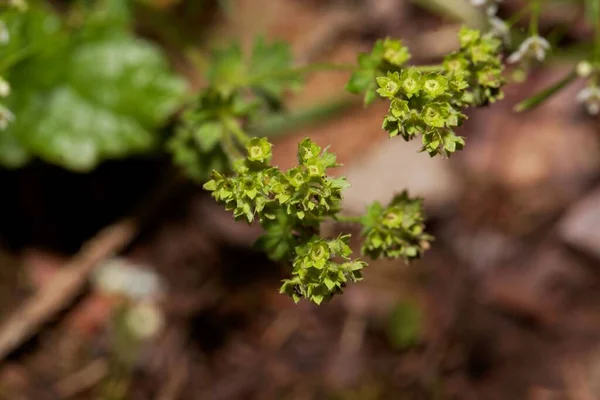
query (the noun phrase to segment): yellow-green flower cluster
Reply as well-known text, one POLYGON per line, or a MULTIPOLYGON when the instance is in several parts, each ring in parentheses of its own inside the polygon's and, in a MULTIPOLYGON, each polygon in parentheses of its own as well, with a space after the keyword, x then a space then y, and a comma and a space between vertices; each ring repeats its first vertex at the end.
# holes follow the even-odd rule
POLYGON ((218 202, 224 205, 226 209, 232 211, 235 218, 251 222, 257 219, 266 232, 258 243, 274 260, 293 259, 293 277, 285 281, 281 291, 289 294, 297 301, 301 298, 306 298, 318 304, 339 292, 348 281, 354 282, 360 278, 360 271, 366 264, 359 261, 349 261, 351 251, 347 244, 349 235, 328 241, 318 238, 319 225, 327 217, 332 217, 339 213, 343 189, 348 186, 344 178, 333 178, 326 175, 328 169, 338 166, 335 155, 326 151, 309 139, 303 140, 298 147, 298 166, 285 171, 270 165, 272 154, 272 145, 264 138, 252 138, 246 146, 246 157, 237 161, 234 166, 235 175, 229 177, 213 170, 212 179, 203 186, 218 202), (333 257, 342 258, 343 262, 339 263, 332 261, 333 257))
POLYGON ((361 53, 358 57, 358 68, 352 75, 346 87, 349 92, 356 94, 364 93, 364 100, 365 104, 369 104, 375 101, 377 85, 375 79, 379 76, 383 75, 388 71, 398 71, 411 57, 407 47, 403 45, 401 41, 387 38, 384 40, 378 40, 370 53, 361 53))
POLYGON ((326 175, 326 170, 338 166, 335 155, 326 151, 321 151, 320 147, 307 138, 299 144, 298 151, 299 165, 286 171, 268 165, 271 158, 271 144, 264 138, 253 138, 247 146, 247 157, 235 165, 236 176, 227 177, 214 170, 211 180, 205 184, 204 188, 212 192, 212 196, 234 214, 237 219, 245 218, 250 223, 257 217, 260 221, 275 219, 275 209, 284 208, 287 214, 307 224, 317 224, 324 217, 333 215, 339 211, 342 191, 347 185, 345 178, 333 178, 326 175))
POLYGON ((307 242, 295 248, 296 257, 293 262, 292 278, 285 280, 279 292, 289 294, 297 302, 304 297, 317 304, 329 299, 335 294, 341 293, 348 282, 355 282, 362 279, 361 271, 367 264, 363 262, 349 259, 352 252, 348 245, 349 235, 345 235, 332 240, 325 240, 315 235, 307 242))
POLYGON ((406 191, 395 197, 386 208, 377 202, 368 207, 367 212, 362 221, 364 227, 362 234, 364 238, 362 253, 374 259, 382 257, 391 258, 403 257, 407 262, 420 257, 428 247, 433 237, 425 233, 422 199, 418 198, 410 198, 406 191))
POLYGON ((432 156, 440 153, 445 154, 450 154, 462 148, 464 144, 464 139, 453 134, 452 129, 460 125, 466 116, 460 112, 460 107, 453 99, 463 97, 467 84, 461 75, 448 74, 437 72, 420 72, 416 67, 410 67, 399 72, 388 72, 387 76, 377 78, 379 96, 390 99, 389 114, 385 117, 382 128, 389 133, 390 137, 400 135, 407 141, 422 133, 423 150, 428 152, 432 156))
POLYGON ((503 98, 503 93, 501 89, 505 82, 502 76, 503 65, 500 57, 502 42, 491 34, 482 35, 480 31, 464 27, 459 31, 460 49, 446 57, 443 64, 447 73, 462 76, 469 84, 468 96, 466 100, 468 105, 485 105, 503 98))

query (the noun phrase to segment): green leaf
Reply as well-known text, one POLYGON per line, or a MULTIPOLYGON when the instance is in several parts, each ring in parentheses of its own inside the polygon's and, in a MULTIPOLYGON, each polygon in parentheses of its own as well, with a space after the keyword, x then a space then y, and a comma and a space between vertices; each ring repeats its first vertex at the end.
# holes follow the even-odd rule
POLYGON ((216 184, 215 180, 210 180, 203 185, 203 189, 205 190, 212 191, 216 190, 217 187, 216 184))
POLYGON ((314 302, 315 304, 320 305, 324 299, 324 296, 320 294, 316 294, 312 296, 310 300, 314 302))
POLYGON ((277 41, 269 44, 260 36, 255 42, 253 49, 249 70, 249 75, 254 89, 259 91, 259 93, 275 100, 279 100, 286 89, 295 87, 301 82, 300 75, 295 72, 290 72, 293 62, 293 56, 290 46, 287 42, 277 41))
POLYGON ((210 68, 207 72, 208 81, 217 86, 228 85, 234 82, 242 82, 246 75, 246 71, 243 63, 243 59, 241 47, 237 43, 233 43, 228 47, 217 49, 213 51, 210 68))
POLYGON ((194 133, 195 139, 201 149, 206 152, 213 150, 218 143, 221 139, 223 134, 223 125, 219 123, 215 122, 206 122, 201 125, 194 133))
POLYGON ((336 283, 335 282, 328 278, 324 278, 324 283, 326 286, 330 291, 334 289, 336 287, 336 283))
POLYGON ((120 158, 152 150, 157 143, 157 130, 180 104, 185 87, 183 81, 170 74, 167 61, 157 48, 149 43, 132 37, 118 25, 104 37, 96 30, 92 36, 85 23, 81 29, 64 36, 57 18, 49 10, 32 6, 32 10, 13 20, 10 26, 12 36, 18 37, 19 45, 32 50, 7 71, 14 92, 6 101, 6 105, 15 114, 16 120, 0 136, 0 163, 10 167, 19 167, 35 156, 68 169, 82 172, 89 171, 105 159, 120 158))

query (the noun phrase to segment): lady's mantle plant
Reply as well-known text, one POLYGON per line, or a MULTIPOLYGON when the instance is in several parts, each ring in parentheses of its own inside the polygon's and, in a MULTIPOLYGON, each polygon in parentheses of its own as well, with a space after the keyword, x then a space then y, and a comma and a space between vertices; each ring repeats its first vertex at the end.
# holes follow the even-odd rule
MULTIPOLYGON (((231 70, 244 71, 241 78, 233 78, 224 85, 216 81, 201 94, 196 107, 187 118, 184 130, 173 140, 176 144, 186 132, 195 132, 186 125, 202 121, 195 131, 206 130, 213 132, 214 143, 220 142, 224 157, 230 157, 232 175, 214 170, 204 188, 237 219, 261 224, 265 233, 257 244, 274 259, 290 263, 292 269, 291 277, 283 282, 281 290, 297 301, 304 298, 318 304, 341 292, 347 284, 362 279, 361 271, 368 264, 352 257, 348 233, 332 239, 320 237, 320 225, 327 220, 354 222, 363 225, 362 253, 371 258, 402 258, 407 262, 421 257, 433 239, 425 230, 422 200, 410 197, 406 191, 397 196, 386 206, 374 202, 363 217, 343 217, 341 206, 343 190, 350 185, 345 178, 328 176, 329 169, 339 166, 335 155, 307 138, 298 144, 297 165, 287 171, 271 165, 272 145, 266 138, 250 138, 243 129, 241 121, 267 106, 259 91, 234 82, 266 83, 248 74, 248 67, 228 65, 231 70), (207 104, 207 96, 214 96, 217 100, 207 104), (240 155, 238 145, 243 145, 246 151, 240 155)), ((389 112, 381 124, 390 137, 399 136, 408 141, 420 135, 423 145, 422 150, 433 156, 438 155, 449 156, 464 146, 464 139, 453 132, 467 118, 463 111, 469 107, 485 105, 502 97, 501 87, 504 83, 500 58, 501 42, 490 34, 464 28, 459 33, 461 48, 448 56, 440 66, 406 66, 411 54, 401 41, 389 39, 377 41, 371 53, 358 55, 358 65, 346 88, 353 93, 364 93, 365 104, 373 103, 377 95, 390 102, 389 112)), ((299 71, 290 68, 287 72, 274 72, 271 78, 297 77, 299 71)), ((280 101, 281 89, 271 95, 271 103, 280 101)), ((201 151, 211 152, 216 145, 200 147, 201 151)), ((268 84, 269 75, 263 75, 268 84)), ((198 160, 204 158, 196 152, 198 160)))
MULTIPOLYGON (((215 53, 206 77, 208 84, 182 112, 176 129, 167 144, 175 163, 192 179, 204 183, 204 188, 238 220, 260 224, 265 230, 257 244, 272 258, 290 264, 291 274, 280 289, 297 301, 304 298, 318 304, 343 291, 348 282, 357 282, 367 264, 352 255, 348 233, 331 239, 321 235, 321 225, 328 220, 356 223, 362 226, 362 254, 370 258, 401 258, 407 262, 420 258, 434 239, 426 232, 422 201, 403 192, 386 205, 372 203, 363 216, 343 216, 342 204, 343 190, 350 185, 345 178, 329 176, 330 169, 338 167, 335 155, 307 138, 298 144, 298 165, 285 171, 271 164, 272 144, 255 129, 262 117, 284 109, 283 93, 299 87, 303 74, 319 70, 353 70, 346 88, 349 92, 363 95, 365 106, 379 98, 390 103, 381 127, 391 137, 422 141, 422 152, 447 158, 465 146, 465 139, 455 132, 466 121, 468 108, 485 106, 503 98, 503 46, 511 46, 515 26, 525 14, 530 16, 527 36, 518 43, 506 60, 526 73, 551 56, 551 45, 539 32, 538 21, 542 12, 541 0, 528 1, 525 12, 505 21, 497 15, 499 0, 471 0, 488 22, 487 31, 462 28, 459 33, 459 47, 436 66, 409 65, 411 54, 401 41, 388 38, 376 42, 370 52, 358 55, 357 66, 320 64, 295 67, 288 44, 258 39, 247 57, 237 44, 215 53)), ((131 35, 127 2, 116 0, 97 0, 84 14, 64 19, 42 2, 33 2, 28 9, 24 0, 8 0, 0 3, 0 164, 16 168, 35 157, 78 171, 90 170, 102 160, 148 151, 157 145, 156 131, 183 102, 183 82, 169 73, 165 57, 153 45, 131 35)), ((600 111, 600 0, 584 0, 595 33, 591 53, 560 81, 516 105, 518 112, 534 108, 579 77, 588 82, 577 97, 592 115, 600 111)))

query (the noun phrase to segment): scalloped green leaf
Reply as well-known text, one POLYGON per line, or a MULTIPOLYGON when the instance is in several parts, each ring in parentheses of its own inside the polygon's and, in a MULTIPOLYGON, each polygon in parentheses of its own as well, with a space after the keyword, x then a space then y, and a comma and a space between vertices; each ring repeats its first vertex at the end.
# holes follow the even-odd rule
MULTIPOLYGON (((97 15, 89 24, 74 32, 65 31, 54 14, 44 9, 35 8, 20 16, 14 16, 8 23, 13 37, 19 37, 18 44, 27 51, 16 59, 7 71, 13 94, 4 102, 15 116, 15 121, 4 131, 0 131, 0 164, 9 167, 19 167, 36 157, 71 170, 82 172, 90 171, 104 160, 120 158, 152 151, 158 143, 158 130, 181 104, 185 90, 185 81, 172 74, 166 58, 157 47, 128 33, 121 23, 112 22, 115 29, 95 29, 100 26, 97 15)), ((9 56, 15 54, 16 49, 5 49, 9 56)))

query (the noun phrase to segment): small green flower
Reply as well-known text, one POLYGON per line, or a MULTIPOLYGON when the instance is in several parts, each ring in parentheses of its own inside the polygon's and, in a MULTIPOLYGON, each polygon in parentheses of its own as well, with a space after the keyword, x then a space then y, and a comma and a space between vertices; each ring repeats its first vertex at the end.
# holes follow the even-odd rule
POLYGON ((290 169, 285 175, 290 185, 297 189, 298 188, 299 188, 307 182, 307 178, 305 175, 304 170, 299 167, 295 167, 297 168, 290 169))
POLYGON ((377 82, 380 87, 377 92, 381 97, 388 98, 393 98, 400 89, 400 79, 398 71, 392 73, 388 72, 387 77, 378 77, 377 82))
POLYGON ((407 47, 403 45, 400 40, 395 40, 388 38, 384 40, 383 45, 384 51, 383 55, 383 59, 392 65, 397 67, 401 66, 409 60, 411 56, 407 47))
POLYGON ((309 177, 321 177, 324 175, 325 171, 325 167, 321 161, 317 159, 314 159, 309 161, 305 164, 306 169, 308 173, 309 177))
POLYGON ((440 74, 435 74, 431 73, 425 75, 422 80, 422 87, 424 92, 432 98, 438 97, 444 94, 448 89, 448 78, 440 74))
POLYGON ((314 236, 306 243, 300 245, 295 248, 296 255, 292 264, 293 266, 292 278, 284 280, 280 292, 288 294, 297 302, 303 298, 307 299, 317 304, 329 299, 338 293, 342 293, 344 286, 349 282, 355 282, 362 279, 361 271, 366 265, 363 261, 350 260, 351 251, 348 245, 349 235, 345 235, 332 240, 327 240, 314 236), (334 261, 334 259, 341 259, 341 263, 334 261))
POLYGON ((491 67, 487 67, 477 72, 477 80, 480 85, 495 88, 499 88, 503 84, 502 73, 501 69, 491 67))
POLYGON ((304 164, 306 162, 314 159, 320 155, 321 151, 321 147, 319 146, 308 138, 305 138, 298 146, 298 160, 300 164, 304 164))
POLYGON ((459 35, 461 39, 461 49, 445 58, 443 65, 446 71, 451 74, 449 86, 455 93, 452 104, 461 107, 485 104, 495 101, 503 97, 501 89, 505 82, 502 76, 503 65, 501 59, 501 51, 502 42, 490 34, 481 35, 476 31, 463 28, 459 35))
POLYGON ((445 126, 446 120, 445 109, 438 103, 431 103, 424 108, 423 115, 423 121, 429 126, 437 128, 441 128, 445 126))
POLYGON ((490 51, 489 47, 483 43, 479 43, 479 44, 471 46, 469 49, 470 54, 470 58, 474 64, 489 63, 495 57, 494 53, 490 51))
POLYGON ((457 72, 461 71, 464 73, 468 73, 469 61, 464 57, 462 53, 456 52, 450 54, 446 56, 443 62, 443 65, 446 71, 453 72, 457 72))
POLYGON ((265 138, 260 138, 256 137, 251 139, 246 147, 248 156, 247 157, 251 162, 267 163, 271 160, 272 156, 272 144, 265 138))
POLYGON ((407 262, 420 257, 428 247, 433 238, 424 232, 424 223, 422 199, 418 198, 410 198, 406 191, 394 197, 388 207, 383 207, 380 203, 376 202, 369 206, 366 214, 363 218, 363 234, 364 239, 362 253, 374 259, 382 257, 391 258, 403 257, 407 262))
POLYGON ((464 26, 459 30, 459 39, 461 48, 466 48, 471 46, 479 40, 481 35, 479 30, 474 29, 470 29, 464 26))
POLYGON ((457 95, 462 95, 469 85, 466 79, 467 74, 462 71, 457 71, 450 74, 449 84, 449 88, 457 95))
POLYGON ((398 119, 402 120, 407 119, 410 113, 410 110, 408 102, 407 100, 393 99, 390 105, 390 112, 392 116, 398 119))
POLYGON ((413 68, 408 68, 410 69, 405 70, 400 74, 399 78, 402 89, 407 98, 410 98, 418 95, 421 89, 421 76, 420 72, 413 68))

